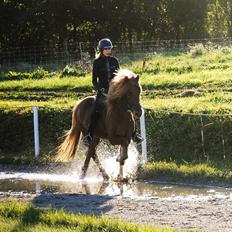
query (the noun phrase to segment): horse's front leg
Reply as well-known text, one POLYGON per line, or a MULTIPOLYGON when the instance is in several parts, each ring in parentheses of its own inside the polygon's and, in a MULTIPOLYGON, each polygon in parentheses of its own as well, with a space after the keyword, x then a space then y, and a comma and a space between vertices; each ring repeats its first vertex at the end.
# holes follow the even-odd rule
POLYGON ((120 148, 120 153, 118 157, 117 158, 118 163, 119 161, 120 166, 119 173, 119 177, 120 181, 123 181, 123 169, 125 161, 128 157, 128 145, 130 144, 123 144, 125 145, 121 145, 120 148))
POLYGON ((120 145, 120 150, 119 154, 116 159, 116 161, 123 164, 123 166, 125 161, 128 157, 128 149, 129 143, 127 144, 120 145))

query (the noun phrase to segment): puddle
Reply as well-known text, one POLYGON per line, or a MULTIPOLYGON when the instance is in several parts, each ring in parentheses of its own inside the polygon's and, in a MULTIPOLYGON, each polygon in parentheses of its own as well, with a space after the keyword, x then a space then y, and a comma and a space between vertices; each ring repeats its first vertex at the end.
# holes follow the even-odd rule
MULTIPOLYGON (((63 167, 57 166, 38 167, 22 166, 9 166, 0 165, 0 196, 5 194, 10 195, 31 194, 54 193, 87 194, 96 194, 112 196, 120 196, 143 200, 148 200, 152 198, 171 200, 184 200, 191 201, 198 200, 221 199, 227 199, 232 200, 232 188, 226 188, 210 186, 182 185, 169 184, 165 183, 147 182, 134 182, 126 184, 121 184, 114 182, 104 183, 100 173, 96 169, 95 163, 91 162, 85 181, 78 179, 83 161, 79 156, 79 160, 77 159, 69 165, 63 167)), ((114 179, 119 174, 119 164, 115 161, 118 153, 118 148, 109 150, 107 146, 107 148, 103 146, 98 148, 98 154, 106 156, 102 163, 108 174, 114 179)), ((133 173, 136 173, 139 158, 139 154, 135 146, 132 144, 129 148, 129 157, 124 167, 124 175, 130 178, 133 177, 133 173)))
POLYGON ((157 184, 149 182, 135 182, 128 184, 121 184, 113 182, 103 183, 102 178, 94 177, 88 178, 84 181, 81 181, 77 175, 65 175, 42 173, 7 172, 0 172, 0 193, 2 194, 6 193, 10 194, 27 193, 33 194, 50 193, 66 193, 97 194, 115 196, 119 196, 142 199, 159 198, 170 200, 205 200, 213 198, 222 199, 232 199, 232 188, 202 187, 198 187, 183 185, 162 184, 162 183, 157 184))

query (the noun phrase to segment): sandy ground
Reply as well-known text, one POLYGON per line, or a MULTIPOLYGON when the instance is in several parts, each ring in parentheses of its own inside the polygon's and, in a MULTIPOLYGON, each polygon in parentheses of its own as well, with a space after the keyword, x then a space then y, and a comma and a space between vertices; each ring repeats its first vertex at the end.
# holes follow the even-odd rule
POLYGON ((8 193, 0 193, 0 200, 4 200, 10 198, 17 198, 23 201, 32 202, 34 206, 44 208, 63 209, 69 212, 78 212, 86 214, 102 215, 106 215, 113 218, 121 218, 136 223, 149 224, 157 226, 169 226, 184 229, 191 229, 195 228, 202 229, 201 231, 232 231, 232 199, 230 196, 221 198, 216 196, 206 197, 194 199, 190 197, 184 198, 161 198, 155 197, 151 198, 141 197, 132 198, 117 196, 91 195, 81 194, 50 193, 38 194, 19 193, 17 194, 8 193))

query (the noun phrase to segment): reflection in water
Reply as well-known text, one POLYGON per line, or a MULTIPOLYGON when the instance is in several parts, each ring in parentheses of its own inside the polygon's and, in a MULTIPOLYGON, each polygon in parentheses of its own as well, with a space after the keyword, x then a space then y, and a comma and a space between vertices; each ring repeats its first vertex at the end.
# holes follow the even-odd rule
POLYGON ((99 178, 88 178, 84 181, 79 180, 77 175, 63 175, 40 173, 8 173, 0 172, 0 192, 23 192, 39 194, 43 192, 64 193, 97 194, 115 196, 132 197, 130 198, 143 197, 147 198, 154 197, 176 199, 179 197, 185 198, 190 200, 193 198, 200 198, 205 196, 228 197, 232 197, 232 190, 228 188, 206 188, 178 185, 158 184, 154 184, 147 182, 118 183, 116 182, 104 182, 99 178))

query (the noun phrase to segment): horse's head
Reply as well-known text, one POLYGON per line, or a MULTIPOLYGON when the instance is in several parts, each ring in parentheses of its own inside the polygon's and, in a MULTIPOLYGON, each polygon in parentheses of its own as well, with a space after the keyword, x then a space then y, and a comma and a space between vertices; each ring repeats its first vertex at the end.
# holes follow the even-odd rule
POLYGON ((121 99, 121 101, 124 101, 125 105, 127 108, 127 110, 129 110, 136 114, 140 117, 142 113, 142 111, 140 102, 141 86, 139 82, 139 76, 132 72, 128 70, 119 70, 119 71, 114 79, 113 79, 109 89, 108 97, 108 101, 113 101, 117 99, 121 99))
POLYGON ((134 75, 131 77, 133 78, 128 78, 128 83, 127 83, 129 87, 127 92, 126 95, 127 102, 128 108, 128 110, 130 110, 135 113, 139 117, 141 116, 142 112, 140 101, 141 87, 141 86, 139 83, 139 75, 137 75, 133 73, 134 75))

